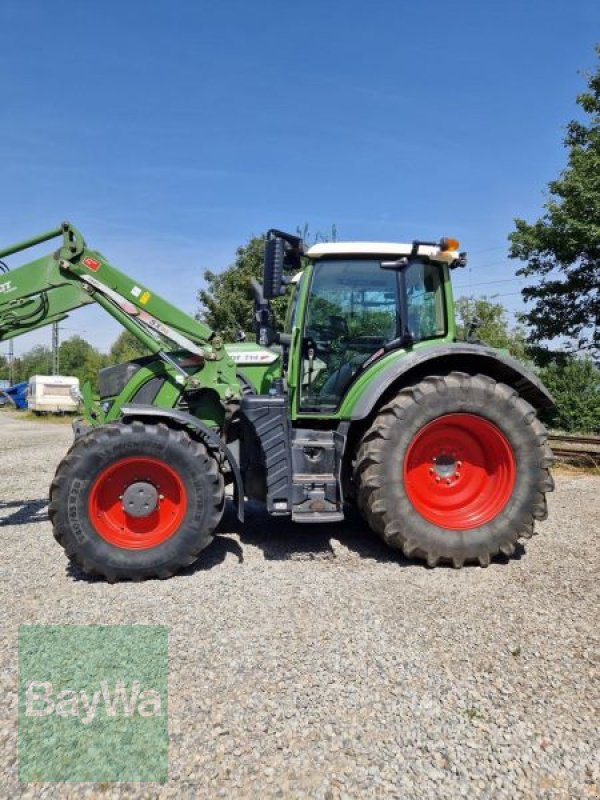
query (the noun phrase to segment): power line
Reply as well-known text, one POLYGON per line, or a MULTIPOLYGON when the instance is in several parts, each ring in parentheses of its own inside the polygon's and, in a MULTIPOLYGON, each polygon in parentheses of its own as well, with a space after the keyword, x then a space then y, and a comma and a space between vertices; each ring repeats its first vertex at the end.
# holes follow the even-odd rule
POLYGON ((496 293, 488 295, 481 295, 478 297, 484 297, 488 299, 492 299, 515 296, 522 296, 522 292, 510 292, 508 293, 496 293))
POLYGON ((506 244, 501 246, 498 246, 486 248, 474 251, 468 250, 469 255, 476 255, 487 252, 492 252, 502 250, 507 250, 506 244))
POLYGON ((453 287, 456 288, 469 288, 473 286, 479 286, 490 285, 498 283, 506 283, 516 281, 521 281, 526 280, 528 278, 512 277, 510 278, 499 279, 488 281, 484 281, 472 282, 468 284, 460 284, 453 287))
MULTIPOLYGON (((507 259, 503 259, 505 260, 488 263, 476 263, 475 265, 478 270, 485 269, 489 269, 500 266, 505 266, 507 263, 507 259)), ((467 271, 472 272, 473 267, 468 265, 467 271)), ((470 259, 471 254, 467 254, 470 259)))

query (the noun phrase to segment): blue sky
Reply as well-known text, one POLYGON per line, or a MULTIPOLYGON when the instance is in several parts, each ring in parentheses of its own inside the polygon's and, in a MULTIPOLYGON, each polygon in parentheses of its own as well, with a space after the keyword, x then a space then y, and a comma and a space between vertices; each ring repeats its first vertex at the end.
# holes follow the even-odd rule
MULTIPOLYGON (((512 311, 521 307, 514 263, 506 260, 506 239, 514 216, 538 217, 544 198, 543 189, 565 163, 561 142, 566 122, 578 113, 574 98, 585 86, 579 70, 595 68, 594 43, 600 39, 600 4, 597 0, 407 1, 306 0, 295 4, 270 0, 76 2, 69 0, 4 0, 0 6, 0 242, 9 244, 69 219, 119 268, 139 278, 190 313, 196 309, 195 293, 205 268, 219 269, 231 262, 237 245, 272 226, 292 230, 308 221, 312 231, 337 226, 338 238, 397 240, 457 236, 471 255, 469 270, 456 274, 458 293, 497 293, 512 311)), ((64 323, 63 337, 79 332, 105 351, 120 329, 98 309, 83 309, 64 323)), ((49 329, 15 340, 16 353, 51 338, 49 329)))

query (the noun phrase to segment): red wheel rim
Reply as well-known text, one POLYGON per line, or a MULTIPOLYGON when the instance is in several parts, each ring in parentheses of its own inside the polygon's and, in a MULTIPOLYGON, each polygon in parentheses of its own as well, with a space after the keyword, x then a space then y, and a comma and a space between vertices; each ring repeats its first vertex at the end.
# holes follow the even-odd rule
POLYGON ((467 530, 479 527, 491 521, 504 509, 512 494, 515 482, 516 469, 513 451, 506 438, 497 426, 476 414, 448 414, 424 426, 411 441, 404 462, 404 484, 409 500, 420 515, 433 524, 446 529, 467 530))
POLYGON ((131 457, 118 460, 103 470, 96 478, 91 488, 88 505, 90 519, 96 531, 104 540, 120 548, 141 550, 155 547, 170 538, 180 526, 186 511, 187 499, 184 485, 177 472, 160 460, 147 457, 131 457), (142 481, 156 490, 157 499, 155 508, 146 516, 132 516, 124 510, 124 496, 129 487, 142 481))

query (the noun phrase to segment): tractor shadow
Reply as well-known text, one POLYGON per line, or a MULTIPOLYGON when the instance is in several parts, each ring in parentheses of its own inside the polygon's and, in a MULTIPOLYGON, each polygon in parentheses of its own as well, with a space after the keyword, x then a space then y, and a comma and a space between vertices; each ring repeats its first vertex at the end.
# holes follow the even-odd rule
MULTIPOLYGON (((336 523, 295 523, 285 517, 271 517, 261 505, 251 502, 246 504, 244 523, 238 521, 233 503, 228 499, 223 517, 215 533, 214 541, 200 555, 196 562, 177 573, 181 577, 187 577, 219 567, 230 554, 241 564, 245 562, 244 546, 261 549, 265 561, 313 561, 324 566, 328 563, 343 563, 356 568, 362 560, 393 564, 399 567, 423 570, 429 569, 421 560, 407 559, 402 552, 392 549, 385 545, 357 513, 350 513, 344 521, 336 523)), ((92 583, 105 580, 99 576, 89 576, 72 562, 65 570, 72 580, 92 583)), ((503 564, 520 560, 525 553, 525 547, 519 543, 512 557, 498 555, 492 559, 492 563, 503 564)), ((435 570, 454 569, 450 564, 439 564, 435 570)), ((462 569, 481 569, 477 564, 467 564, 462 569)))
MULTIPOLYGON (((428 569, 422 560, 406 558, 402 552, 391 549, 380 540, 357 512, 351 512, 344 521, 336 523, 294 523, 289 518, 269 516, 260 504, 248 503, 245 510, 245 521, 240 524, 232 504, 229 500, 223 518, 217 529, 214 542, 203 553, 195 564, 188 568, 188 574, 213 568, 224 561, 228 554, 234 555, 241 564, 244 560, 244 545, 260 548, 266 561, 286 560, 326 562, 343 560, 348 563, 359 563, 353 557, 417 569, 428 569)), ((527 550, 519 542, 511 558, 500 554, 492 559, 492 563, 503 564, 520 560, 527 550)), ((439 564, 436 569, 455 569, 449 564, 439 564)), ((475 564, 466 564, 462 569, 481 568, 475 564)))
POLYGON ((286 517, 271 517, 260 504, 251 502, 246 505, 244 522, 240 523, 236 516, 232 504, 228 505, 217 533, 235 533, 241 544, 259 548, 266 560, 278 560, 320 561, 337 560, 342 556, 347 558, 348 553, 381 562, 395 562, 405 567, 414 563, 404 558, 402 553, 390 550, 370 529, 358 514, 350 513, 344 521, 333 523, 297 523, 286 517))
MULTIPOLYGON (((357 512, 350 512, 344 521, 336 523, 296 523, 285 517, 271 517, 259 503, 246 503, 244 523, 239 523, 232 503, 228 500, 224 515, 217 529, 214 542, 203 552, 198 561, 182 573, 189 574, 214 568, 224 561, 228 554, 234 555, 240 564, 244 562, 244 545, 260 548, 266 561, 279 561, 283 560, 324 562, 345 560, 349 563, 358 563, 352 557, 416 569, 428 569, 422 560, 406 558, 402 552, 392 549, 383 543, 357 512)), ((513 555, 509 557, 499 554, 492 559, 492 564, 507 564, 521 559, 526 552, 525 546, 519 542, 513 555)), ((451 564, 439 564, 436 569, 455 569, 451 564)), ((466 564, 462 569, 481 568, 476 564, 466 564)))
POLYGON ((0 515, 4 511, 9 511, 6 516, 2 515, 0 518, 0 527, 16 526, 21 525, 48 521, 48 514, 47 510, 48 502, 48 498, 40 498, 31 500, 0 501, 0 515))

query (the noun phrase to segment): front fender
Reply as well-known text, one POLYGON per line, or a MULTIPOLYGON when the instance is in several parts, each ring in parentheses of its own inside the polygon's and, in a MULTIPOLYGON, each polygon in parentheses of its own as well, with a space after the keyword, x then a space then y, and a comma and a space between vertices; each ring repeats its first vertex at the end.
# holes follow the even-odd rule
POLYGON ((398 351, 395 358, 386 357, 386 366, 382 368, 375 362, 359 376, 354 385, 355 391, 350 390, 340 411, 343 418, 357 420, 366 418, 378 404, 382 397, 403 386, 417 382, 428 375, 445 374, 452 371, 460 371, 472 374, 483 373, 512 387, 537 410, 553 408, 554 399, 536 375, 519 362, 495 349, 484 345, 469 344, 465 342, 426 347, 412 352, 398 351))
POLYGON ((236 505, 238 519, 243 522, 244 515, 244 492, 242 478, 239 466, 233 454, 229 448, 216 433, 198 418, 178 409, 171 409, 147 405, 131 405, 121 407, 121 417, 122 421, 137 419, 148 421, 153 419, 159 422, 163 420, 171 421, 180 427, 188 429, 197 435, 209 448, 218 450, 229 464, 234 478, 234 501, 236 505))

